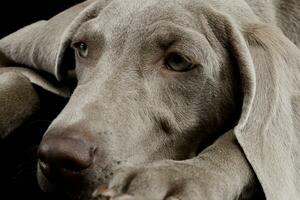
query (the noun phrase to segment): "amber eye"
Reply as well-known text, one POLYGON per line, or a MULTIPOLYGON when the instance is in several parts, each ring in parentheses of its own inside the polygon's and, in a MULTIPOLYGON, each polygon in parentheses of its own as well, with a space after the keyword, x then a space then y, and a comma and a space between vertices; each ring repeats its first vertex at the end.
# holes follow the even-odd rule
POLYGON ((82 42, 78 42, 73 45, 76 50, 77 53, 80 57, 85 58, 88 56, 88 45, 86 43, 82 42))
POLYGON ((178 53, 170 53, 167 57, 165 61, 165 66, 166 64, 167 69, 179 72, 183 72, 188 71, 194 68, 196 65, 194 64, 188 59, 178 53))

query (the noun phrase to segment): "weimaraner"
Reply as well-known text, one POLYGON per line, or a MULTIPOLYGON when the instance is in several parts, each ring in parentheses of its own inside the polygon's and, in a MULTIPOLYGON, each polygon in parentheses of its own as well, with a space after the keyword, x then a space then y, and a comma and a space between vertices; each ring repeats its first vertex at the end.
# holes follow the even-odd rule
POLYGON ((0 131, 2 139, 22 123, 38 109, 39 98, 31 84, 36 84, 58 95, 70 96, 70 100, 45 133, 38 150, 38 181, 42 190, 66 194, 75 199, 104 199, 123 200, 127 199, 150 200, 197 200, 248 199, 261 187, 268 200, 300 200, 300 1, 293 0, 89 0, 71 8, 47 21, 40 21, 24 28, 0 40, 1 85, 0 90, 0 131), (79 81, 74 91, 70 91, 65 82, 73 77, 79 81), (45 72, 54 75, 56 82, 52 80, 45 72))

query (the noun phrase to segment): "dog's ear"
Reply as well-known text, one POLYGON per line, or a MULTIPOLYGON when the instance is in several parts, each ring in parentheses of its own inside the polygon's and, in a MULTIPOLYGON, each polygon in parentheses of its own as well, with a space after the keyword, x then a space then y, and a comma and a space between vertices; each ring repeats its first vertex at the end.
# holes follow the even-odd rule
MULTIPOLYGON (((0 40, 0 66, 25 66, 37 69, 36 71, 19 69, 20 73, 21 72, 36 84, 52 92, 56 90, 56 94, 63 94, 67 95, 66 91, 62 90, 52 84, 48 84, 48 79, 43 76, 39 76, 36 72, 44 71, 53 75, 59 81, 64 79, 68 70, 74 69, 74 59, 72 50, 69 46, 73 35, 81 24, 97 16, 99 11, 108 1, 104 0, 100 1, 94 0, 87 0, 55 16, 48 21, 40 21, 26 27, 0 40), (50 90, 50 85, 52 85, 50 90)), ((7 68, 6 71, 10 69, 14 71, 17 68, 7 68)))
POLYGON ((229 52, 234 61, 239 72, 240 81, 243 98, 242 103, 240 119, 234 129, 235 135, 249 162, 253 168, 263 188, 267 199, 298 199, 300 195, 300 191, 299 187, 300 183, 300 126, 300 51, 279 29, 263 23, 258 22, 251 24, 243 24, 226 15, 219 13, 215 13, 208 17, 212 27, 215 26, 215 33, 224 46, 229 52))
POLYGON ((253 63, 255 77, 252 82, 253 88, 253 93, 248 93, 248 87, 244 87, 244 96, 248 96, 249 100, 248 105, 244 104, 243 112, 245 112, 238 125, 235 129, 236 135, 248 158, 252 163, 263 186, 268 199, 297 199, 300 195, 300 175, 299 171, 300 167, 300 126, 300 50, 278 29, 265 24, 251 24, 244 27, 243 34, 246 41, 253 63))

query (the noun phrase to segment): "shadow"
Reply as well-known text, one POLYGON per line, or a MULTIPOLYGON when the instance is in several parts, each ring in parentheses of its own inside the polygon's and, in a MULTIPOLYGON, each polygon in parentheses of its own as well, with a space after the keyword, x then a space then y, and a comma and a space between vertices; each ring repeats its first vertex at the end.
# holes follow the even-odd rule
POLYGON ((0 183, 1 199, 5 200, 33 199, 41 199, 46 200, 55 199, 57 200, 61 198, 51 196, 51 195, 43 193, 38 186, 36 177, 37 149, 43 135, 53 119, 57 116, 69 99, 65 99, 51 94, 39 88, 36 88, 41 100, 41 109, 25 123, 5 139, 0 141, 0 156, 1 160, 0 169, 0 183), (6 197, 6 199, 2 198, 6 197))

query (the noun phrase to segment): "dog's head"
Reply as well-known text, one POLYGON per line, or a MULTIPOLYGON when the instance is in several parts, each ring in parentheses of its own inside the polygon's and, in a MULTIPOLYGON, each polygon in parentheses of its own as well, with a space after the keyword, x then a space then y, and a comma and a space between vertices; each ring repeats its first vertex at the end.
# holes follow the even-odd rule
MULTIPOLYGON (((220 13, 221 5, 209 5, 205 2, 190 0, 167 1, 153 0, 114 0, 112 1, 87 1, 66 11, 38 27, 39 39, 35 41, 33 50, 34 64, 56 75, 59 80, 65 78, 68 70, 74 70, 78 83, 71 96, 70 101, 50 126, 39 147, 38 181, 43 190, 48 191, 54 188, 73 195, 88 197, 92 189, 99 184, 106 184, 117 169, 127 165, 138 165, 164 159, 180 160, 189 158, 197 153, 225 131, 235 126, 240 118, 239 130, 254 118, 248 113, 254 101, 256 82, 251 54, 257 51, 255 64, 265 62, 272 67, 274 63, 267 62, 268 42, 257 39, 268 35, 259 35, 264 26, 248 24, 242 27, 241 21, 258 23, 245 4, 242 9, 236 8, 234 17, 225 15, 226 8, 220 13)), ((266 103, 258 101, 252 115, 262 112, 260 116, 268 115, 268 109, 258 109, 266 103)), ((266 93, 260 96, 272 94, 261 82, 256 86, 266 93)))
MULTIPOLYGON (((71 185, 77 182, 83 185, 84 192, 100 183, 107 183, 114 171, 125 165, 135 165, 147 163, 163 159, 173 159, 180 160, 189 158, 193 155, 228 127, 228 122, 233 127, 233 120, 237 112, 236 107, 239 103, 236 95, 239 89, 235 81, 238 83, 238 72, 223 41, 219 40, 213 19, 209 19, 207 15, 211 12, 208 7, 199 2, 196 6, 192 1, 128 1, 108 1, 94 18, 81 22, 70 38, 70 45, 73 49, 76 60, 75 70, 78 83, 68 103, 61 113, 53 122, 46 133, 39 147, 39 170, 38 177, 42 186, 47 190, 49 182, 64 189, 64 185, 71 185)), ((70 62, 66 59, 62 62, 66 65, 70 62)))

